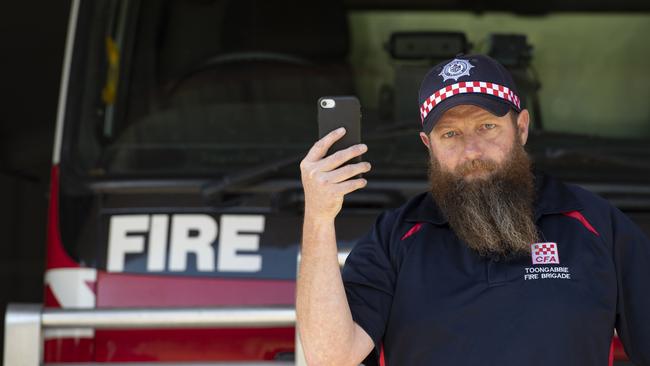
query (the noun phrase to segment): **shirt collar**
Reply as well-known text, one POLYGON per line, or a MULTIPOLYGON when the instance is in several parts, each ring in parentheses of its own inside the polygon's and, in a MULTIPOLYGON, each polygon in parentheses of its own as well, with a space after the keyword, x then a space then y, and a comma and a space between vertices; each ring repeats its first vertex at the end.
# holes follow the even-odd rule
MULTIPOLYGON (((556 214, 579 210, 583 208, 576 196, 565 184, 545 174, 539 172, 535 174, 535 185, 537 196, 534 205, 536 222, 541 217, 545 215, 556 214)), ((405 208, 404 221, 411 222, 427 222, 438 225, 442 225, 447 224, 447 220, 435 202, 434 201, 431 192, 427 192, 417 197, 413 202, 409 202, 405 208)))

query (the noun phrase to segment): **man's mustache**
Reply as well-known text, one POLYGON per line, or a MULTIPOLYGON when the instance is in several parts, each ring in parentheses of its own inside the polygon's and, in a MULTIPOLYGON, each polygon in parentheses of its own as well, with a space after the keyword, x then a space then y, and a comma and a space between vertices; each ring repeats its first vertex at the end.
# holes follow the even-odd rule
POLYGON ((463 162, 459 165, 456 170, 458 175, 465 176, 472 173, 480 172, 484 171, 485 172, 492 173, 498 169, 498 165, 495 161, 488 159, 474 159, 463 162))

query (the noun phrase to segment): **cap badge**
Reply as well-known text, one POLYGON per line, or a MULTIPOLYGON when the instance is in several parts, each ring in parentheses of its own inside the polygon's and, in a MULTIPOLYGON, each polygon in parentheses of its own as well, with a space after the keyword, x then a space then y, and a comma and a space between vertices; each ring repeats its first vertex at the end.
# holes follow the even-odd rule
POLYGON ((443 67, 442 71, 438 75, 443 77, 443 83, 449 79, 453 79, 456 81, 463 76, 470 76, 469 70, 474 67, 469 61, 460 59, 454 59, 443 67))

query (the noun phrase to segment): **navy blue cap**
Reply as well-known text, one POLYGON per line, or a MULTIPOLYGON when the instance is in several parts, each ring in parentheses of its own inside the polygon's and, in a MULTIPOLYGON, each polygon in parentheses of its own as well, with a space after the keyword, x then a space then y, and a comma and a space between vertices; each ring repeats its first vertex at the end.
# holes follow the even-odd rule
POLYGON ((442 62, 432 68, 425 76, 420 86, 419 93, 419 104, 423 131, 428 134, 445 111, 455 106, 465 104, 474 105, 485 109, 498 116, 504 116, 512 107, 516 112, 521 112, 521 103, 514 80, 505 67, 491 57, 484 55, 464 55, 460 54, 453 59, 442 62))

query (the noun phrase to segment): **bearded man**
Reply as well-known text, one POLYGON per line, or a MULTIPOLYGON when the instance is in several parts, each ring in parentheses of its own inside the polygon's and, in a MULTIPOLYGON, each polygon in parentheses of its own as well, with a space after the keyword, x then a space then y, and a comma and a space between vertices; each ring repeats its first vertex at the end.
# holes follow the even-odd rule
POLYGON ((329 147, 345 133, 341 130, 334 131, 317 142, 300 164, 305 195, 305 212, 296 306, 299 331, 308 365, 351 365, 384 363, 388 365, 521 365, 588 366, 608 364, 611 339, 616 329, 630 359, 637 365, 650 365, 650 240, 623 214, 597 195, 541 174, 533 174, 530 159, 524 149, 528 137, 529 115, 521 106, 512 77, 502 65, 485 55, 458 56, 432 68, 420 86, 421 140, 430 153, 430 191, 416 196, 399 208, 382 213, 371 230, 353 247, 341 274, 338 265, 334 220, 341 208, 345 194, 364 187, 367 180, 355 176, 370 170, 370 163, 343 164, 368 150, 363 143, 325 157, 329 147))

